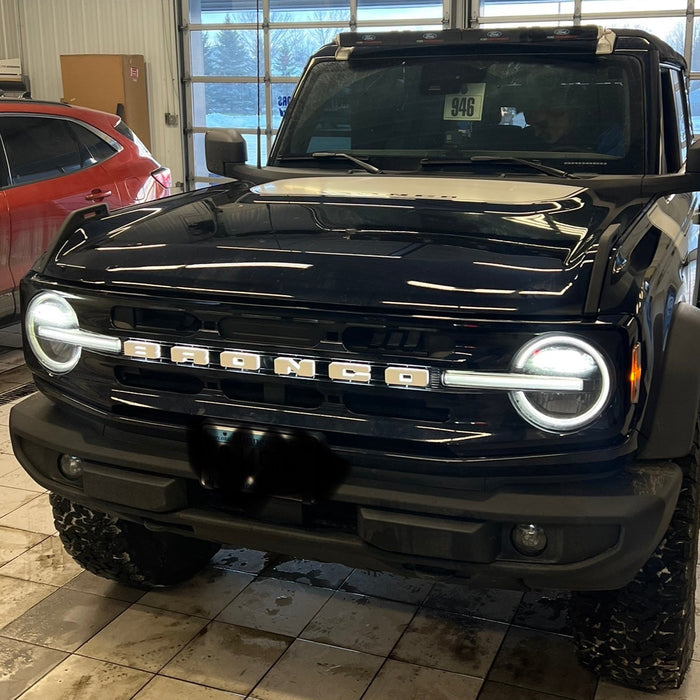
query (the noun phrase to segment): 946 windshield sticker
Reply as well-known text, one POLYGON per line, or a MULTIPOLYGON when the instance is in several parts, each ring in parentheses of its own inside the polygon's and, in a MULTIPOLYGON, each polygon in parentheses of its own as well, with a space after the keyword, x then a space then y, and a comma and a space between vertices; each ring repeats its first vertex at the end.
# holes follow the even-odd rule
POLYGON ((470 83, 463 86, 463 91, 459 93, 449 94, 445 95, 443 117, 444 120, 458 121, 480 121, 482 117, 483 104, 486 85, 485 83, 470 83))

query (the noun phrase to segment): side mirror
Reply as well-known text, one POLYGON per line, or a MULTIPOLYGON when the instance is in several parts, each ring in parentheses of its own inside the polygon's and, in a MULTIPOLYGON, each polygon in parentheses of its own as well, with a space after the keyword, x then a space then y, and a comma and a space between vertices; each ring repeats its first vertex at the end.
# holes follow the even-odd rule
POLYGON ((206 164, 209 171, 213 173, 227 177, 232 177, 229 166, 246 164, 247 156, 247 143, 237 130, 231 129, 213 130, 205 132, 205 144, 206 164))
POLYGON ((686 164, 686 174, 700 175, 700 138, 692 143, 688 150, 686 164))

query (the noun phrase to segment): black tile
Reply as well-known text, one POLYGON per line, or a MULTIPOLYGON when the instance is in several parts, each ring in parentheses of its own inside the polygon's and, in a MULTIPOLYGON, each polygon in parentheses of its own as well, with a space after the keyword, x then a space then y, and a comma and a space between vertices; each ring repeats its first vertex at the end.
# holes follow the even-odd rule
POLYGON ((509 629, 487 677, 489 680, 576 700, 592 700, 597 683, 596 677, 578 664, 573 640, 565 636, 513 626, 509 629))
POLYGON ((542 692, 495 682, 491 681, 487 681, 482 687, 476 700, 564 700, 561 696, 557 696, 542 692))
POLYGON ((559 592, 544 593, 540 592, 529 592, 524 595, 519 607, 512 622, 517 625, 572 636, 572 630, 569 618, 569 612, 570 594, 559 592))
POLYGON ((423 608, 413 619, 390 655, 391 658, 413 664, 484 678, 489 670, 508 629, 505 624, 489 620, 462 615, 452 612, 423 608))
POLYGON ((289 559, 268 567, 263 570, 262 574, 269 577, 333 589, 337 589, 349 576, 353 569, 341 564, 299 559, 289 559))
POLYGON ((517 591, 493 589, 473 589, 463 585, 439 582, 435 585, 424 602, 424 606, 502 622, 510 622, 517 609, 523 594, 517 591))

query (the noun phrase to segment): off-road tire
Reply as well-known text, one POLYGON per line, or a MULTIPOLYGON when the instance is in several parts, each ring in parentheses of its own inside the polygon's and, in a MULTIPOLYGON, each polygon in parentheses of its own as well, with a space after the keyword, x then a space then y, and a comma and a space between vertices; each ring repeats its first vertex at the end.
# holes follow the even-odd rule
POLYGON ((700 469, 700 450, 697 430, 691 454, 677 462, 684 472, 682 487, 674 514, 665 536, 649 560, 628 585, 619 590, 598 592, 577 592, 572 595, 571 618, 580 662, 595 672, 627 686, 644 690, 655 690, 680 687, 693 652, 694 636, 694 604, 698 542, 698 473, 700 469))
POLYGON ((175 534, 150 531, 141 525, 97 511, 73 502, 52 492, 49 497, 53 512, 55 524, 66 551, 84 568, 93 573, 129 586, 145 589, 175 584, 186 580, 202 568, 220 548, 218 544, 184 537, 175 534))

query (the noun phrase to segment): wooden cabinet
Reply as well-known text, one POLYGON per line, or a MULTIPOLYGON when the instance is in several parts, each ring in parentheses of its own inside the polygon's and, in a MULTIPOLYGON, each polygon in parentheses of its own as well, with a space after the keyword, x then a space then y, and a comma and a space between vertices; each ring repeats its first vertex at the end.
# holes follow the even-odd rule
POLYGON ((74 104, 88 107, 119 115, 150 149, 150 126, 148 106, 147 79, 143 55, 99 54, 60 55, 63 90, 63 101, 68 104, 74 104))

